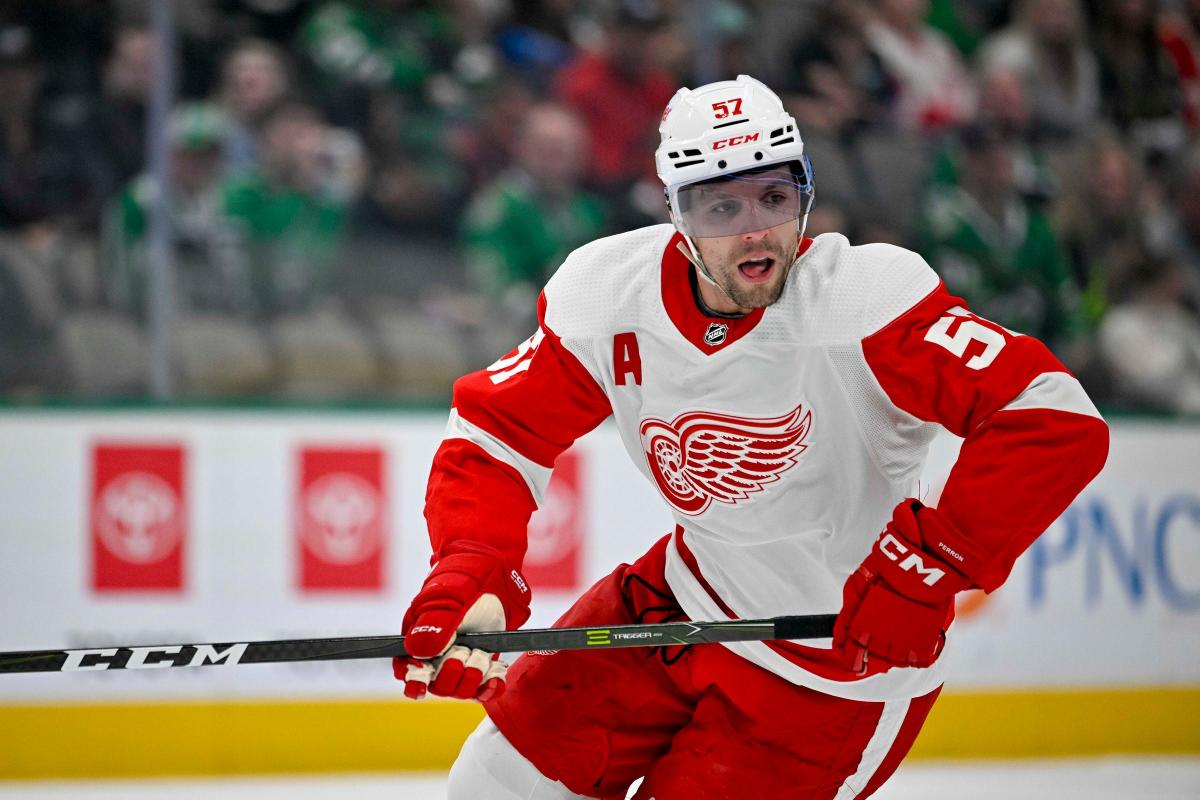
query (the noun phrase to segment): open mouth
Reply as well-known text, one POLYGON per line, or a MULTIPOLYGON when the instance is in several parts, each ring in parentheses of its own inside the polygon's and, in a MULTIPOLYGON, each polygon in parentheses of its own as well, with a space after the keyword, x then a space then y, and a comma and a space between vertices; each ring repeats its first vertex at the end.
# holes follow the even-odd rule
POLYGON ((740 261, 738 265, 738 271, 745 279, 753 283, 761 283, 770 279, 775 265, 775 259, 771 257, 762 257, 740 261))

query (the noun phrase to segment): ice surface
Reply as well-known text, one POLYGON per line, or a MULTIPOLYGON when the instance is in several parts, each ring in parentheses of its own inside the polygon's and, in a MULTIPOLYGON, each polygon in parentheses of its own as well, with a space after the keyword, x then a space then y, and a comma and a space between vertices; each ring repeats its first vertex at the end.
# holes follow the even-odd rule
MULTIPOLYGON (((1109 758, 1053 761, 987 762, 916 762, 901 768, 891 782, 876 794, 874 800, 990 800, 1132 800, 1198 800, 1200 796, 1200 758, 1109 758)), ((68 782, 0 782, 0 800, 262 800, 439 800, 444 799, 445 775, 408 775, 302 776, 222 779, 68 782)))

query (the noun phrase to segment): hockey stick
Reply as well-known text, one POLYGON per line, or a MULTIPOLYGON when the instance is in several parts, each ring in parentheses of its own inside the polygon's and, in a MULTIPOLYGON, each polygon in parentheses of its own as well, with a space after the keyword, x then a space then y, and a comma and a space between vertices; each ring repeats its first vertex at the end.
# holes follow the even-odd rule
MULTIPOLYGON (((375 658, 405 656, 404 636, 374 636, 201 644, 186 644, 41 651, 0 652, 0 673, 92 671, 115 669, 135 669, 375 658)), ((813 615, 713 622, 676 622, 598 627, 553 628, 459 634, 455 642, 474 648, 504 653, 544 650, 578 650, 726 642, 826 638, 832 636, 835 615, 813 615)))

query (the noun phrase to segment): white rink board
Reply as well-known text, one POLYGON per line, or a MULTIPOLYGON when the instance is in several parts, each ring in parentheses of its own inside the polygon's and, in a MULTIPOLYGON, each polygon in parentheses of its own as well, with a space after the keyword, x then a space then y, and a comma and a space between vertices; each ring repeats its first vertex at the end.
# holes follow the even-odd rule
MULTIPOLYGON (((430 462, 446 424, 442 414, 381 413, 179 412, 92 413, 14 412, 0 415, 0 508, 5 509, 5 533, 0 538, 0 609, 25 609, 25 614, 6 614, 0 629, 0 650, 397 633, 404 610, 428 570, 430 548, 421 511, 430 462), (90 447, 96 442, 180 442, 185 446, 190 499, 184 594, 178 597, 141 593, 99 596, 89 589, 90 447), (390 536, 384 591, 377 593, 301 593, 296 587, 291 527, 296 448, 302 445, 379 446, 385 450, 390 536)), ((270 697, 400 697, 402 690, 385 659, 303 664, 5 676, 0 683, 0 702, 111 699, 270 697)), ((651 486, 634 476, 615 432, 604 427, 582 442, 588 537, 583 560, 585 587, 623 560, 632 560, 671 528, 670 517, 651 486)), ((541 592, 529 626, 548 626, 567 608, 577 592, 541 592)))
MULTIPOLYGON (((0 418, 0 505, 4 510, 4 533, 0 537, 0 650, 387 633, 397 630, 405 605, 427 570, 429 549, 421 513, 427 469, 444 427, 444 416, 435 413, 231 411, 7 411, 0 418), (179 442, 186 450, 189 534, 182 594, 95 595, 89 585, 90 448, 96 441, 179 442), (384 589, 376 593, 304 594, 296 587, 292 511, 296 448, 302 445, 374 445, 385 450, 389 542, 384 589)), ((951 687, 1128 686, 1200 683, 1200 446, 1200 427, 1118 422, 1107 470, 1021 561, 1008 584, 958 624, 951 687)), ((0 702, 46 702, 106 699, 277 697, 397 697, 401 692, 384 660, 297 665, 5 676, 0 682, 0 702)), ((584 587, 620 561, 632 560, 672 525, 657 492, 631 467, 613 427, 605 425, 581 442, 587 537, 583 562, 584 587)), ((575 592, 537 595, 532 625, 547 625, 567 607, 575 592)), ((955 448, 949 438, 937 447, 927 482, 936 488, 955 448)))
MULTIPOLYGON (((961 616, 954 627, 955 647, 947 653, 954 664, 947 681, 947 688, 1193 685, 1200 683, 1200 427, 1159 423, 1114 423, 1107 466, 1057 522, 1020 558, 1009 579, 974 612, 961 616)), ((926 472, 932 476, 946 471, 958 445, 948 437, 938 442, 926 472)))

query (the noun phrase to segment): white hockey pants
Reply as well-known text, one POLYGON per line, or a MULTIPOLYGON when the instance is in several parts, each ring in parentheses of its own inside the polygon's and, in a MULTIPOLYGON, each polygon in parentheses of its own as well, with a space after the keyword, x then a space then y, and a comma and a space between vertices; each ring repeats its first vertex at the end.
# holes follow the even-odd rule
POLYGON ((490 720, 485 718, 466 741, 449 774, 447 800, 590 800, 585 797, 572 792, 560 783, 547 778, 511 745, 490 720))

